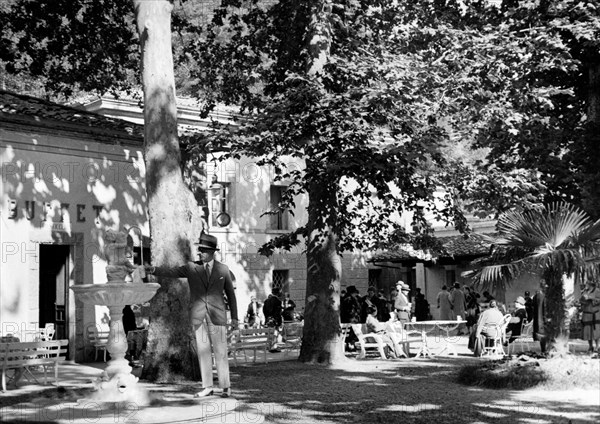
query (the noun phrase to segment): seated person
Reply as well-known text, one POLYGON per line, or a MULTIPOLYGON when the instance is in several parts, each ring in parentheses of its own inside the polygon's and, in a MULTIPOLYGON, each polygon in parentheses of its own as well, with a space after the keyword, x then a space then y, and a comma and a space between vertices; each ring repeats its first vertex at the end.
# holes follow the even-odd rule
POLYGON ((397 333, 401 335, 404 334, 404 326, 403 322, 399 321, 396 314, 391 314, 389 319, 386 323, 385 327, 386 331, 390 332, 391 333, 397 333))
POLYGON ((502 312, 498 308, 497 300, 491 300, 489 303, 489 308, 483 311, 480 315, 476 327, 476 331, 471 334, 469 341, 468 348, 473 351, 475 356, 481 356, 486 338, 492 338, 496 336, 497 326, 501 325, 504 319, 502 312))
POLYGON ((526 300, 520 295, 515 301, 515 309, 512 314, 511 320, 510 320, 506 330, 507 336, 510 334, 509 338, 508 343, 512 343, 521 333, 522 325, 527 321, 526 300))
POLYGON ((373 306, 369 306, 367 309, 367 314, 366 323, 367 333, 375 333, 381 336, 388 350, 391 357, 396 358, 403 353, 397 350, 396 346, 397 341, 396 337, 402 337, 398 334, 389 332, 386 329, 386 324, 381 322, 377 320, 377 308, 373 306))

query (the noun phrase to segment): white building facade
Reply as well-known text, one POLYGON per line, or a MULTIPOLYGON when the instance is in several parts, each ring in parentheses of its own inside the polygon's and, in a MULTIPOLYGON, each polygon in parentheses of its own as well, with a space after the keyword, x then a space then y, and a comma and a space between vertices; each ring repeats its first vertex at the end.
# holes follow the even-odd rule
POLYGON ((29 97, 0 91, 0 164, 1 168, 0 227, 0 332, 2 336, 12 334, 24 341, 35 339, 37 330, 50 322, 56 325, 56 338, 69 340, 69 359, 83 360, 84 356, 84 336, 89 326, 108 325, 108 308, 84 305, 77 300, 69 288, 74 285, 106 282, 104 257, 102 252, 103 234, 106 229, 127 230, 133 227, 140 247, 139 233, 148 238, 142 127, 29 97))

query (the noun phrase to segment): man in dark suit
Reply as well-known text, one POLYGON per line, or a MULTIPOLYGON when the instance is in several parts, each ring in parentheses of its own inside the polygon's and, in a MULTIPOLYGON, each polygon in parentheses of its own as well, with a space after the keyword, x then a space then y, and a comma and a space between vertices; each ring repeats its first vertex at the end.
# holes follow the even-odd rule
POLYGON ((224 292, 227 297, 230 308, 232 324, 233 328, 238 329, 238 318, 237 303, 231 273, 228 267, 214 259, 215 252, 219 250, 217 246, 217 238, 211 235, 202 233, 197 244, 200 262, 189 262, 183 266, 174 268, 146 266, 146 272, 157 276, 177 278, 187 278, 190 290, 190 316, 195 334, 202 378, 203 391, 196 393, 196 397, 205 397, 213 394, 212 362, 211 345, 214 352, 219 384, 222 389, 222 398, 231 396, 227 344, 227 312, 224 299, 224 292))

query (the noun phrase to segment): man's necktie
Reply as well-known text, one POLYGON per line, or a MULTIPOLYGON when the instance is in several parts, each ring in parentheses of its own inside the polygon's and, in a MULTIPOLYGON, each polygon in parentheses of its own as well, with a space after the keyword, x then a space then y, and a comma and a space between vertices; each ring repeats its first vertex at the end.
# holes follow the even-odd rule
POLYGON ((205 271, 207 279, 208 282, 210 279, 210 265, 211 264, 207 263, 205 265, 205 271))

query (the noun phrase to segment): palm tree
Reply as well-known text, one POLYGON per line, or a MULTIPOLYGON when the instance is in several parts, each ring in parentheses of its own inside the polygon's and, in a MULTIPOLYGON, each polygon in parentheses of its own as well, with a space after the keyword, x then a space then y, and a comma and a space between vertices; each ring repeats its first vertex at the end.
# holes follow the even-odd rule
POLYGON ((600 220, 594 222, 587 213, 575 206, 564 202, 558 202, 523 212, 508 211, 500 217, 497 224, 498 236, 491 239, 492 249, 490 256, 477 263, 481 267, 470 273, 476 283, 495 286, 508 284, 525 271, 537 273, 541 276, 545 283, 546 316, 544 326, 544 333, 548 343, 548 349, 552 352, 567 352, 567 346, 569 333, 568 322, 568 309, 563 282, 565 277, 573 277, 576 284, 598 275, 598 263, 600 256, 600 220))

